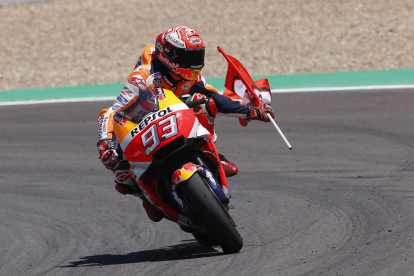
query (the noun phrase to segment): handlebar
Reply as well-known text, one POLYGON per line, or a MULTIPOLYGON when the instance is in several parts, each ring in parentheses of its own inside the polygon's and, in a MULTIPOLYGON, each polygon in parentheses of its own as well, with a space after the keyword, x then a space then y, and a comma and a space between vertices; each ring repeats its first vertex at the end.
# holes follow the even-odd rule
POLYGON ((186 100, 186 105, 190 108, 192 108, 199 105, 204 104, 207 102, 206 99, 201 99, 197 100, 188 102, 186 100))

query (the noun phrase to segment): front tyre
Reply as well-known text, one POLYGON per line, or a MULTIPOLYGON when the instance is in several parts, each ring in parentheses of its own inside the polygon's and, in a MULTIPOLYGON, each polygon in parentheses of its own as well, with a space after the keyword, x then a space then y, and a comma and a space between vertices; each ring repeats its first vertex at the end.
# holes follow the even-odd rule
POLYGON ((238 232, 233 225, 228 216, 227 211, 212 191, 198 173, 195 173, 188 181, 178 184, 177 187, 180 193, 201 222, 207 231, 220 246, 225 253, 236 253, 240 251, 243 246, 243 240, 238 232))

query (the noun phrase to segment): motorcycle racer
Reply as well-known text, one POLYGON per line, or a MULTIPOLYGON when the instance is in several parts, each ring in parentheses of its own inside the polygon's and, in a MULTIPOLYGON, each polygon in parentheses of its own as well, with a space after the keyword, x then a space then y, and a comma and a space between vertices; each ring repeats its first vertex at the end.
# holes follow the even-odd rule
MULTIPOLYGON (((218 93, 216 89, 206 82, 205 78, 200 74, 204 64, 205 49, 203 40, 198 32, 193 29, 183 26, 179 26, 170 29, 158 35, 156 39, 156 44, 147 46, 143 51, 137 62, 133 72, 129 75, 121 92, 114 102, 112 107, 102 110, 99 117, 99 141, 97 145, 101 161, 109 169, 115 173, 116 190, 123 194, 133 194, 140 197, 143 201, 143 205, 149 217, 154 221, 160 221, 163 216, 158 209, 151 205, 139 192, 134 190, 133 181, 129 172, 129 165, 117 148, 116 138, 113 132, 113 122, 115 113, 121 110, 132 119, 139 120, 147 113, 158 108, 156 89, 161 88, 173 91, 175 95, 184 101, 188 99, 192 100, 205 98, 207 102, 198 108, 192 109, 203 126, 212 134, 214 140, 216 142, 217 136, 214 130, 215 113, 244 119, 248 121, 253 120, 269 121, 268 112, 274 117, 273 111, 269 105, 253 106, 246 106, 218 93)), ((219 155, 224 170, 227 177, 235 175, 238 171, 237 167, 223 156, 219 155)))

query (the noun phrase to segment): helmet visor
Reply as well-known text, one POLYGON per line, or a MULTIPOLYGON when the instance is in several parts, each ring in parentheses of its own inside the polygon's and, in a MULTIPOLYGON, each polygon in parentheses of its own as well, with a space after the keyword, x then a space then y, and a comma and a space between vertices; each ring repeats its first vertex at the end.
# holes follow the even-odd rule
POLYGON ((177 63, 186 68, 199 69, 203 68, 204 64, 205 49, 203 46, 203 48, 181 49, 182 48, 175 49, 175 51, 174 62, 177 63))

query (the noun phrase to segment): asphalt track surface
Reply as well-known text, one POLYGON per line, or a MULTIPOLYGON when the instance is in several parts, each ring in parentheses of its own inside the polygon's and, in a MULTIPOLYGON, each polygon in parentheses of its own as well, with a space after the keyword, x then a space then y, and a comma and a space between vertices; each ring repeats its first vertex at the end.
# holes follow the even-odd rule
POLYGON ((238 165, 240 173, 229 179, 233 207, 232 214, 244 239, 244 247, 239 254, 224 255, 219 247, 200 247, 191 236, 169 221, 153 222, 148 219, 137 197, 119 195, 114 189, 112 173, 104 168, 97 157, 97 116, 102 108, 109 106, 110 102, 52 104, 0 107, 1 142, 0 175, 0 275, 274 275, 412 275, 414 268, 414 182, 414 92, 406 91, 310 93, 276 94, 273 105, 277 121, 292 145, 294 150, 289 151, 271 124, 255 122, 243 129, 234 118, 219 117, 216 128, 219 138, 217 145, 221 153, 238 165))

